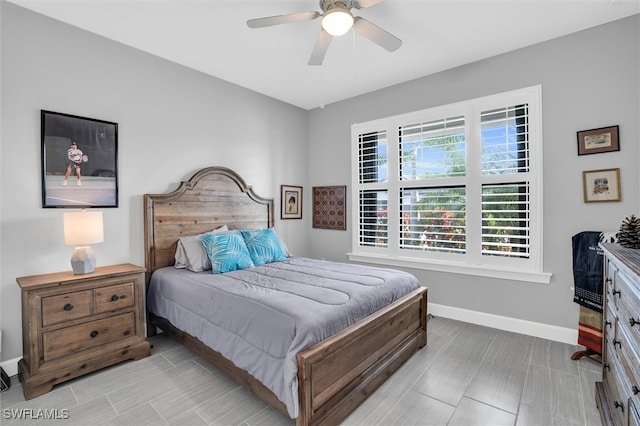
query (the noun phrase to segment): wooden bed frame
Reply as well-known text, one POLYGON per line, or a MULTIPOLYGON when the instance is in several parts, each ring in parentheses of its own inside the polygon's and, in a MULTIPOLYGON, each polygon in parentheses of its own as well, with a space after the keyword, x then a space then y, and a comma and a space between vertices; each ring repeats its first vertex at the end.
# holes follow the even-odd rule
MULTIPOLYGON (((422 287, 370 316, 298 354, 299 415, 296 420, 296 425, 336 424, 344 419, 407 360, 427 343, 427 289, 422 287)), ((181 183, 177 189, 165 194, 144 194, 145 265, 147 270, 147 285, 152 272, 159 268, 173 265, 178 238, 205 232, 225 224, 231 229, 260 229, 274 226, 273 200, 258 197, 233 170, 221 167, 209 167, 196 172, 190 180, 181 183)), ((285 405, 263 384, 194 337, 177 329, 162 318, 150 317, 147 326, 148 336, 154 335, 157 327, 173 335, 177 340, 220 369, 288 416, 285 405)))

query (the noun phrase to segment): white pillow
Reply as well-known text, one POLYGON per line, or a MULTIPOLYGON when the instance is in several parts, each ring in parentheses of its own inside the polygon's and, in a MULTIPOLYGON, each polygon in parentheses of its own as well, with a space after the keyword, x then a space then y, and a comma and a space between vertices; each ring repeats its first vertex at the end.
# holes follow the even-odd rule
MULTIPOLYGON (((200 235, 194 235, 193 236, 183 237, 179 239, 175 254, 175 262, 174 266, 177 268, 185 268, 193 272, 199 272, 211 269, 211 264, 207 253, 201 241, 200 235)), ((228 232, 227 224, 201 235, 212 233, 228 232)))

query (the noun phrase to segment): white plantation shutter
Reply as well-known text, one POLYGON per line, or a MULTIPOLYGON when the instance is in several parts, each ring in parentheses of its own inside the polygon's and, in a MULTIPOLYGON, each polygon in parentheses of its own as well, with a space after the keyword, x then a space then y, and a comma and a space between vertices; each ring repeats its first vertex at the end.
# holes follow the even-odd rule
POLYGON ((481 138, 482 148, 481 167, 483 175, 498 174, 513 174, 529 172, 529 160, 528 105, 512 106, 481 112, 481 138))
POLYGON ((440 119, 424 123, 406 125, 399 128, 400 170, 400 180, 416 180, 430 178, 465 176, 466 145, 465 140, 465 122, 463 116, 440 119))
POLYGON ((438 263, 468 265, 469 269, 492 268, 535 271, 542 275, 541 212, 541 117, 540 86, 528 88, 360 124, 352 126, 354 167, 353 174, 354 197, 352 205, 359 213, 354 215, 353 252, 374 255, 379 259, 390 259, 389 264, 416 266, 438 263))
POLYGON ((402 191, 400 238, 400 249, 418 250, 445 253, 464 253, 466 249, 466 216, 465 212, 466 200, 464 187, 456 187, 452 188, 420 188, 402 191))
POLYGON ((387 151, 388 149, 386 137, 386 132, 383 131, 379 132, 374 132, 358 136, 358 150, 359 156, 358 160, 359 180, 361 184, 367 183, 384 182, 387 178, 387 151))
POLYGON ((466 172, 466 154, 465 117, 461 115, 453 116, 399 126, 398 133, 400 196, 399 249, 428 252, 451 253, 466 253, 466 201, 464 183, 466 172), (442 183, 447 177, 449 182, 442 183))
POLYGON ((529 179, 530 164, 528 104, 519 104, 480 112, 481 130, 481 173, 484 177, 482 188, 482 255, 518 258, 528 258, 530 251, 530 185, 522 179, 529 179))
POLYGON ((388 247, 388 224, 387 201, 387 191, 360 191, 360 195, 359 203, 360 207, 359 212, 359 240, 361 245, 375 247, 388 247))
POLYGON ((385 183, 388 179, 388 145, 385 131, 375 131, 358 135, 358 172, 360 188, 358 205, 357 226, 359 237, 359 244, 364 247, 388 247, 388 231, 387 208, 388 192, 385 183))
POLYGON ((509 184, 489 185, 482 185, 482 254, 486 255, 522 258, 528 258, 530 250, 530 200, 529 185, 525 182, 509 184))

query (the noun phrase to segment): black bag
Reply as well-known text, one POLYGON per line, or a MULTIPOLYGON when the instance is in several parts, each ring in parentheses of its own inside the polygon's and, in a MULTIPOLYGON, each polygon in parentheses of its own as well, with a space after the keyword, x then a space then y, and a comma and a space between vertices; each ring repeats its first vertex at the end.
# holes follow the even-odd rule
POLYGON ((598 312, 602 312, 603 306, 603 253, 601 249, 598 245, 601 232, 585 231, 572 236, 574 289, 574 302, 594 310, 598 312))

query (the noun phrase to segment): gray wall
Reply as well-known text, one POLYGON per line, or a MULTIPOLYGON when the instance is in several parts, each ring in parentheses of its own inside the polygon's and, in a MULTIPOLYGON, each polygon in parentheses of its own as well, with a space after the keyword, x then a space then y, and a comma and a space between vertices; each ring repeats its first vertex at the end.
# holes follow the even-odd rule
MULTIPOLYGON (((308 186, 350 184, 350 128, 352 124, 534 85, 542 84, 544 141, 544 271, 553 273, 551 283, 546 285, 410 269, 429 289, 429 302, 567 328, 577 329, 578 305, 572 302, 571 236, 580 231, 593 230, 616 231, 625 217, 631 214, 640 215, 639 172, 640 154, 639 19, 637 15, 629 18, 433 75, 428 76, 311 111, 309 115, 309 161, 308 186), (622 202, 583 204, 582 170, 621 167, 622 202), (620 126, 621 151, 577 157, 576 131, 616 124, 620 126)), ((348 232, 311 229, 309 241, 311 256, 343 261, 351 248, 350 226, 348 232)))
POLYGON ((281 221, 276 207, 276 227, 295 254, 341 260, 351 248, 350 232, 312 229, 310 221, 310 190, 313 185, 350 184, 350 125, 359 122, 536 84, 543 84, 545 185, 545 270, 554 273, 551 285, 533 284, 412 270, 430 289, 430 302, 576 329, 577 306, 572 302, 570 236, 584 229, 616 230, 625 215, 640 213, 639 166, 639 28, 637 16, 587 31, 427 77, 308 112, 36 14, 0 0, 2 56, 1 152, 0 161, 0 292, 0 325, 3 329, 2 361, 19 357, 22 351, 20 294, 15 277, 70 269, 71 247, 64 246, 62 238, 62 210, 41 208, 40 160, 40 109, 46 109, 119 123, 119 209, 104 209, 105 242, 94 246, 99 265, 127 262, 143 264, 142 195, 170 190, 202 166, 221 165, 237 170, 260 196, 279 198, 280 184, 304 185, 304 220, 281 221), (582 201, 581 170, 621 167, 623 202, 585 205, 582 201), (576 130, 620 124, 622 152, 577 157, 576 130))
POLYGON ((70 270, 69 261, 73 248, 63 245, 61 209, 41 209, 40 132, 40 109, 49 110, 115 122, 119 124, 119 209, 104 209, 105 242, 93 246, 99 265, 130 262, 144 266, 142 197, 144 193, 159 193, 175 188, 181 180, 187 179, 199 168, 218 164, 236 170, 259 196, 276 198, 276 228, 294 253, 304 254, 306 249, 303 235, 308 224, 305 220, 279 221, 280 184, 306 185, 306 111, 105 39, 1 1, 2 78, 1 211, 1 292, 2 360, 22 356, 20 293, 15 278, 20 276, 70 270))

